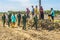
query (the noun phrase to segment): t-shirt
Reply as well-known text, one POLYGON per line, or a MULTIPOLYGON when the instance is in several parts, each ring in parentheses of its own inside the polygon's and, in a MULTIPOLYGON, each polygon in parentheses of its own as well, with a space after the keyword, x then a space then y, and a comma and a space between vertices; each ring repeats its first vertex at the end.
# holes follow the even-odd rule
POLYGON ((52 10, 51 13, 52 16, 55 16, 54 10, 52 10))
POLYGON ((37 15, 39 13, 38 8, 35 8, 34 10, 37 15))
POLYGON ((34 7, 32 10, 32 13, 34 13, 34 7))
POLYGON ((40 13, 43 14, 43 8, 40 8, 40 13))
POLYGON ((23 23, 27 22, 26 21, 26 17, 27 18, 25 14, 22 18, 23 19, 23 23))
POLYGON ((21 18, 21 14, 18 14, 17 16, 19 21, 21 18))
POLYGON ((14 22, 16 22, 16 18, 15 15, 12 15, 11 17, 11 21, 14 22))

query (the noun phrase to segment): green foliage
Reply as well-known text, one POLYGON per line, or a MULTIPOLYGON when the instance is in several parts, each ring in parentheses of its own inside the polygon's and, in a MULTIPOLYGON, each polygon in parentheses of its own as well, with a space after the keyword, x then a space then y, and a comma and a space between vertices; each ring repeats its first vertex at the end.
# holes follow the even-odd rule
MULTIPOLYGON (((58 15, 60 15, 60 11, 59 10, 55 10, 55 14, 58 15)), ((44 11, 48 14, 52 11, 49 10, 44 11)))

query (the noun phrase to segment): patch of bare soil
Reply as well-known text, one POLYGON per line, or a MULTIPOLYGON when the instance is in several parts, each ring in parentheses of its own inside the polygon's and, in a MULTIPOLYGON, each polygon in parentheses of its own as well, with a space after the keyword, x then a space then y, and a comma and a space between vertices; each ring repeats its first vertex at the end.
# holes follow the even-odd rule
POLYGON ((60 31, 58 30, 49 31, 45 30, 39 30, 41 31, 35 30, 20 30, 20 27, 19 29, 17 28, 9 28, 5 27, 4 29, 4 27, 0 27, 0 40, 60 40, 60 31))

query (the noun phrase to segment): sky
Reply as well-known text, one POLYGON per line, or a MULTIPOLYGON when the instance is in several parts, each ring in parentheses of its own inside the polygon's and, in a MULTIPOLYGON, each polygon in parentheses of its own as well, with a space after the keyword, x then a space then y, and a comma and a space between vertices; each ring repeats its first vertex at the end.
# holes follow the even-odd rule
MULTIPOLYGON (((14 11, 19 11, 26 10, 26 8, 29 8, 31 11, 31 6, 33 5, 34 6, 39 5, 39 0, 0 0, 0 12, 7 11, 11 11, 9 10, 14 11)), ((42 0, 41 3, 42 1, 42 5, 45 11, 46 10, 50 10, 50 8, 54 8, 56 10, 60 10, 60 0, 42 0)))

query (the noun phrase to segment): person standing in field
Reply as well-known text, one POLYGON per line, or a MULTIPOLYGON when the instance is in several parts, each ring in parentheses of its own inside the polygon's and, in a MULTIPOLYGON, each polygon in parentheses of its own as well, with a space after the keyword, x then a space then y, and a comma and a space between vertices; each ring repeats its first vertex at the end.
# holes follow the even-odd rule
POLYGON ((20 26, 21 17, 21 13, 19 11, 17 15, 18 22, 18 26, 20 26))
POLYGON ((8 25, 10 28, 11 20, 11 14, 12 13, 8 14, 8 25))
POLYGON ((32 18, 34 15, 34 6, 32 6, 32 18))
POLYGON ((4 15, 6 16, 6 23, 8 26, 8 14, 4 15))
POLYGON ((26 8, 27 18, 30 18, 30 14, 29 16, 30 12, 29 8, 26 8))
POLYGON ((5 13, 4 15, 3 13, 2 19, 3 23, 3 27, 5 27, 6 19, 5 13))
POLYGON ((27 19, 26 21, 27 17, 25 13, 23 17, 22 16, 23 26, 24 31, 26 28, 26 23, 27 19))
POLYGON ((39 14, 38 7, 37 5, 34 10, 36 16, 37 15, 39 14))
POLYGON ((51 16, 53 22, 54 20, 55 13, 53 8, 51 8, 51 16))
POLYGON ((44 7, 40 6, 40 12, 39 19, 43 19, 44 21, 44 15, 43 8, 44 7))
POLYGON ((34 23, 32 27, 35 25, 36 30, 37 30, 38 18, 36 14, 34 17, 34 23))
POLYGON ((13 29, 15 26, 16 21, 16 17, 15 14, 12 14, 11 19, 13 29))

